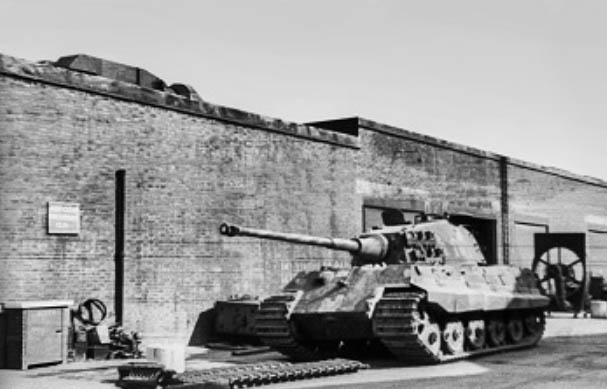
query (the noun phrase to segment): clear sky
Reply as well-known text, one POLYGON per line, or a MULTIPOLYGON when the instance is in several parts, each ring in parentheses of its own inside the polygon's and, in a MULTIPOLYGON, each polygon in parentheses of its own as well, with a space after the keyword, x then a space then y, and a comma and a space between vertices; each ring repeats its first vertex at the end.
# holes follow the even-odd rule
POLYGON ((175 0, 171 1, 99 0, 0 0, 0 52, 29 60, 54 59, 67 54, 85 53, 144 68, 170 83, 190 83, 206 101, 296 122, 359 116, 474 147, 607 180, 607 1, 523 0, 420 0, 416 1, 310 0, 290 1, 268 0, 175 0))

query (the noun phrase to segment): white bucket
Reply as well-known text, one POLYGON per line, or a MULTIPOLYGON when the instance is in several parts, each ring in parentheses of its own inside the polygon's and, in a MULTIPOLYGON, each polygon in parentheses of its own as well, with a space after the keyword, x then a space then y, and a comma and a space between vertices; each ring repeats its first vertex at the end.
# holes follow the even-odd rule
POLYGON ((185 346, 178 344, 156 344, 154 345, 148 345, 146 349, 146 358, 147 360, 163 364, 166 369, 174 370, 178 373, 183 373, 185 370, 185 346))
POLYGON ((591 311, 591 317, 594 318, 607 318, 607 301, 597 300, 591 300, 591 305, 590 303, 591 311))

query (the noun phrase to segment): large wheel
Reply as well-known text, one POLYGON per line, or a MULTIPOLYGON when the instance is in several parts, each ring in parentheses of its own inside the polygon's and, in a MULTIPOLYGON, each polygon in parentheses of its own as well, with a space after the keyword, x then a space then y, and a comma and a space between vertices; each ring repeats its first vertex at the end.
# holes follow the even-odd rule
POLYGON ((538 286, 543 295, 550 296, 557 309, 566 310, 571 309, 571 305, 576 306, 580 305, 580 300, 583 293, 586 281, 586 264, 584 258, 579 257, 576 253, 569 249, 564 247, 555 247, 543 253, 540 257, 535 259, 532 270, 538 278, 538 286))
POLYGON ((537 342, 542 337, 545 325, 545 320, 543 312, 534 312, 526 315, 523 319, 523 323, 524 329, 528 336, 533 339, 534 342, 537 342))
POLYGON ((418 337, 426 349, 434 355, 440 355, 441 347, 441 332, 438 324, 432 321, 426 312, 420 312, 420 316, 419 318, 417 327, 418 337))
POLYGON ((506 324, 506 334, 509 341, 513 344, 517 344, 522 340, 524 335, 523 324, 522 320, 518 317, 511 317, 506 324))
POLYGON ((489 319, 487 325, 487 340, 490 345, 495 347, 503 345, 505 341, 506 334, 505 325, 503 321, 499 319, 489 319))
POLYGON ((458 321, 455 321, 446 323, 443 333, 443 339, 445 351, 446 351, 450 354, 456 355, 462 353, 464 350, 464 328, 462 323, 458 321))
POLYGON ((486 334, 485 327, 485 322, 482 320, 472 320, 468 322, 466 330, 466 339, 471 349, 476 350, 481 349, 485 344, 485 338, 486 334))

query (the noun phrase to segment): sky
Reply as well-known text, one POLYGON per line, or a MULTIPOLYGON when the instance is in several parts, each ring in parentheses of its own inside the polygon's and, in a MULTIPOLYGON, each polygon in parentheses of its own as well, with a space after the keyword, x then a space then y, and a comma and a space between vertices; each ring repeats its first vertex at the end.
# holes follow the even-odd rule
POLYGON ((0 0, 0 53, 30 60, 56 59, 65 55, 84 53, 147 69, 169 83, 190 83, 204 100, 293 122, 305 122, 356 116, 535 163, 607 180, 607 0, 519 0, 393 0, 374 1, 368 0, 170 0, 0 0))

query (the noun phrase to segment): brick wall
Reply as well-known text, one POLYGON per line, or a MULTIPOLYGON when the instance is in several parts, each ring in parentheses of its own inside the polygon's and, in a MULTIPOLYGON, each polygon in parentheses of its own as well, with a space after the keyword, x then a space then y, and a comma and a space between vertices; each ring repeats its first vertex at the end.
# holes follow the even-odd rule
MULTIPOLYGON (((531 266, 533 249, 525 246, 532 244, 531 230, 529 227, 536 226, 547 226, 549 232, 581 232, 591 235, 593 230, 607 233, 607 187, 596 185, 553 174, 515 165, 509 166, 509 185, 511 220, 511 227, 514 231, 521 230, 517 240, 517 233, 513 234, 511 253, 513 263, 531 266), (527 233, 523 232, 525 228, 529 229, 527 233), (522 228, 517 227, 522 224, 522 228)), ((600 238, 587 236, 587 250, 589 269, 596 273, 607 275, 607 249, 600 238)), ((540 232, 537 227, 532 232, 540 232)))
POLYGON ((499 165, 497 161, 481 158, 399 137, 365 129, 360 130, 361 148, 359 162, 359 191, 364 197, 420 200, 424 205, 425 211, 434 213, 455 212, 467 212, 479 215, 498 216, 500 211, 499 165))
POLYGON ((115 171, 126 169, 125 324, 147 334, 190 336, 199 313, 228 295, 247 293, 262 296, 278 291, 296 272, 324 265, 347 265, 350 256, 322 249, 242 238, 225 239, 216 232, 222 221, 258 227, 328 236, 355 236, 362 228, 362 208, 365 203, 435 213, 467 214, 496 221, 497 257, 502 262, 502 220, 507 224, 510 241, 506 251, 514 264, 529 266, 531 234, 548 227, 550 231, 588 232, 592 269, 606 269, 607 257, 607 186, 597 180, 578 178, 516 161, 507 164, 508 218, 503 220, 500 156, 356 118, 315 126, 302 126, 210 104, 187 101, 178 96, 43 65, 27 63, 0 55, 0 280, 0 299, 68 299, 101 298, 112 310, 114 286, 114 211, 115 171), (47 203, 51 201, 79 202, 81 209, 81 232, 76 236, 47 235, 47 203))
MULTIPOLYGON (((503 220, 502 197, 499 156, 396 129, 360 118, 357 123, 360 145, 357 190, 367 203, 391 206, 434 213, 466 214, 496 220, 497 252, 499 262, 504 262, 502 224, 503 220)), ((525 162, 508 160, 507 165, 508 218, 506 222, 508 239, 507 250, 509 263, 520 266, 531 267, 534 253, 533 246, 533 234, 539 232, 587 232, 588 264, 589 271, 607 276, 607 185, 596 180, 577 177, 570 173, 537 167, 525 162)))
MULTIPOLYGON (((470 215, 495 221, 497 238, 501 236, 501 218, 499 160, 485 158, 398 135, 384 132, 376 128, 360 127, 359 132, 361 146, 359 162, 358 192, 368 204, 384 204, 404 209, 417 210, 441 215, 445 213, 470 215)), ((496 248, 497 261, 502 262, 501 240, 497 239, 498 246, 496 248)))
POLYGON ((114 285, 114 212, 115 170, 126 169, 125 324, 149 334, 176 333, 188 337, 199 313, 213 305, 213 301, 235 294, 250 293, 263 296, 280 289, 297 271, 325 264, 348 264, 348 256, 313 248, 263 242, 243 238, 225 239, 217 234, 220 222, 227 221, 266 228, 324 235, 353 236, 359 229, 359 210, 353 181, 354 167, 351 162, 355 149, 233 124, 85 92, 0 75, 0 132, 2 194, 0 198, 0 300, 67 298, 78 301, 88 297, 101 298, 112 309, 114 285), (81 233, 76 236, 56 236, 46 234, 47 201, 69 201, 81 204, 81 233))

